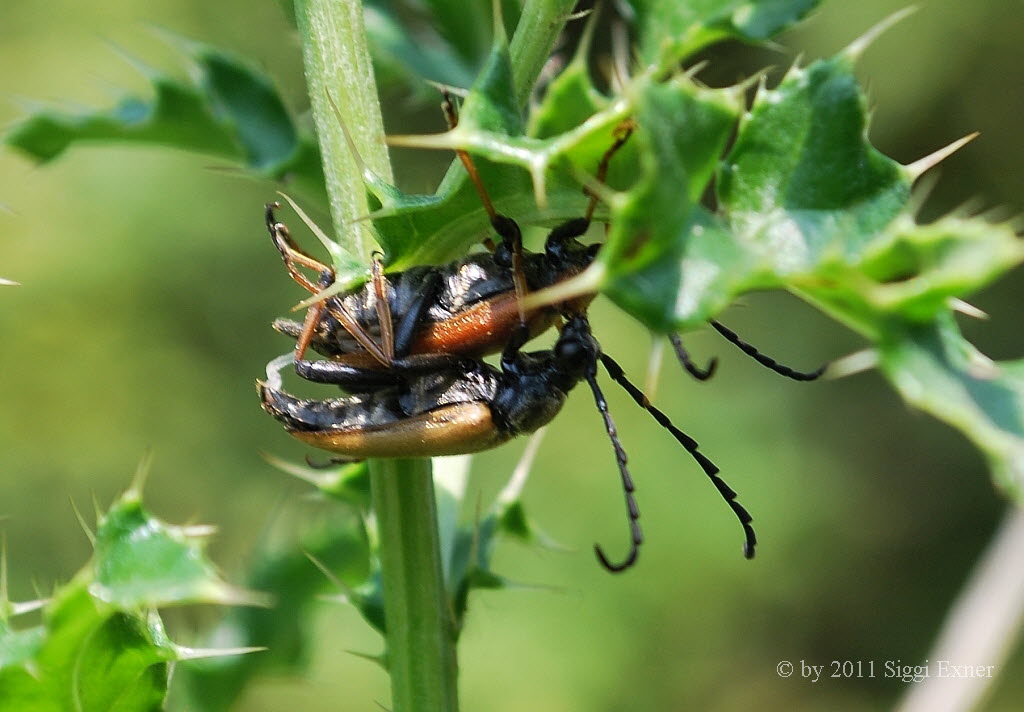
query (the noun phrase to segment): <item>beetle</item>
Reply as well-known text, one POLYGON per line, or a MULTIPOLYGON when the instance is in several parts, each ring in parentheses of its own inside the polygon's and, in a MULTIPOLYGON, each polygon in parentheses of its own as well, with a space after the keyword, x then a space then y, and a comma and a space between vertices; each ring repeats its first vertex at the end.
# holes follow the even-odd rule
POLYGON ((301 442, 356 460, 372 457, 423 457, 469 453, 492 448, 517 436, 533 432, 556 416, 570 391, 583 379, 589 384, 616 457, 626 503, 631 545, 624 560, 614 564, 597 544, 594 550, 601 564, 610 572, 621 572, 635 564, 643 537, 627 458, 597 379, 597 363, 643 408, 682 445, 702 469, 739 520, 744 530, 744 555, 753 558, 757 539, 748 512, 736 499, 736 494, 719 475, 719 468, 699 450, 698 443, 679 429, 628 380, 619 364, 601 350, 584 313, 569 314, 552 349, 528 353, 521 350, 530 337, 529 327, 519 327, 503 350, 499 369, 478 360, 449 355, 431 355, 417 363, 408 363, 386 371, 330 361, 314 361, 298 370, 308 380, 339 385, 352 393, 328 400, 301 399, 282 391, 276 371, 268 365, 268 382, 256 382, 262 406, 301 442))
MULTIPOLYGON (((296 339, 296 365, 301 363, 308 347, 333 360, 361 367, 392 368, 413 354, 446 353, 476 358, 502 350, 514 330, 525 325, 533 337, 557 323, 560 311, 584 311, 596 294, 584 295, 566 303, 523 309, 520 302, 527 291, 537 291, 578 275, 592 264, 601 248, 599 244, 586 245, 577 240, 590 228, 598 198, 593 191, 584 215, 556 226, 547 236, 542 254, 523 250, 521 230, 514 220, 496 211, 468 153, 458 152, 501 241, 488 253, 475 253, 442 266, 422 266, 385 275, 379 257, 375 256, 370 282, 312 304, 303 323, 278 318, 273 328, 296 339)), ((284 224, 276 220, 276 203, 266 205, 265 220, 269 233, 292 278, 314 295, 334 283, 335 271, 300 248, 284 224), (319 275, 316 284, 302 273, 298 267, 312 268, 319 275)), ((823 374, 825 365, 812 372, 797 371, 763 354, 714 319, 710 325, 756 361, 779 374, 798 381, 811 381, 823 374)), ((690 375, 702 381, 714 374, 717 358, 702 369, 692 362, 677 333, 668 335, 678 359, 690 375)), ((614 141, 601 158, 596 175, 598 182, 604 182, 612 156, 625 144, 635 127, 627 120, 615 130, 614 141)), ((445 97, 446 116, 454 117, 449 98, 445 97)))

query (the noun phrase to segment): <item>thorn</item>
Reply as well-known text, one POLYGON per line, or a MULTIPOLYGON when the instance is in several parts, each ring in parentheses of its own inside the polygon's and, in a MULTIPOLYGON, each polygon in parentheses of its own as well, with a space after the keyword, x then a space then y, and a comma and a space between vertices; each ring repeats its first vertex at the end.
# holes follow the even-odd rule
POLYGON ((986 201, 980 196, 974 196, 966 200, 951 211, 950 216, 956 218, 967 219, 972 217, 983 210, 986 201))
MULTIPOLYGON (((386 664, 384 658, 380 656, 349 649, 344 651, 349 654, 362 659, 373 662, 385 668, 386 670, 386 664)), ((376 703, 379 708, 387 712, 391 712, 393 711, 378 701, 376 703)))
MULTIPOLYGON (((782 81, 783 82, 793 77, 799 76, 804 71, 801 66, 804 59, 804 55, 802 52, 796 55, 792 63, 783 74, 782 81)), ((767 75, 763 73, 759 88, 763 91, 766 87, 767 75)))
MULTIPOLYGON (((612 58, 611 71, 613 81, 612 86, 617 94, 623 93, 630 81, 630 70, 629 66, 630 46, 627 24, 617 17, 612 23, 611 32, 611 54, 612 58)), ((626 7, 626 3, 619 3, 619 7, 626 7)))
POLYGON ((178 645, 174 646, 177 656, 177 660, 192 660, 217 657, 221 657, 253 653, 267 651, 269 648, 260 646, 254 647, 218 648, 192 648, 178 645))
POLYGON ((319 471, 290 462, 264 451, 257 451, 258 455, 270 465, 287 474, 295 477, 320 489, 325 489, 335 482, 335 478, 333 474, 323 471, 319 471))
POLYGON ((125 498, 141 500, 144 486, 152 465, 153 457, 152 450, 147 448, 140 461, 133 476, 132 481, 124 495, 125 498))
POLYGON ((344 120, 344 118, 333 97, 329 91, 325 91, 326 97, 329 103, 341 129, 352 158, 363 175, 366 176, 369 170, 356 147, 356 144, 344 120))
POLYGON ((0 278, 0 286, 21 286, 19 282, 12 280, 4 278, 0 278))
POLYGON ((982 213, 979 217, 988 222, 994 224, 1004 223, 1012 219, 1015 215, 1011 207, 1006 205, 995 205, 982 213))
POLYGON ((541 211, 548 207, 546 191, 546 176, 547 160, 541 161, 531 161, 530 168, 531 181, 533 185, 535 202, 537 206, 541 211))
POLYGON ((177 528, 186 537, 195 539, 208 538, 216 534, 219 528, 214 525, 190 525, 177 528))
POLYGON ((495 499, 495 505, 504 505, 511 504, 519 498, 528 478, 541 443, 547 430, 546 425, 531 435, 523 452, 513 471, 509 480, 495 499))
POLYGON ((73 498, 69 496, 69 500, 77 520, 90 543, 95 548, 95 534, 89 527, 73 498))
POLYGON ((924 176, 914 184, 907 206, 907 214, 917 216, 932 193, 938 181, 939 176, 939 172, 933 172, 924 176))
POLYGON ((840 53, 856 61, 874 40, 897 23, 917 11, 918 6, 910 5, 890 15, 875 25, 854 41, 840 53))
POLYGON ((955 311, 980 320, 987 320, 990 318, 988 313, 969 303, 958 298, 952 297, 948 301, 948 305, 955 311))
POLYGON ((41 609, 50 602, 51 598, 40 598, 30 601, 14 603, 11 606, 11 614, 14 616, 20 615, 41 609))
POLYGON ((468 89, 463 88, 427 79, 424 80, 426 84, 432 87, 442 94, 446 92, 459 97, 463 99, 467 97, 470 93, 468 89))
POLYGON ((575 53, 568 66, 577 65, 586 68, 591 50, 593 37, 602 6, 599 4, 594 8, 584 12, 588 17, 581 34, 577 48, 575 53))
POLYGON ((565 17, 567 23, 579 20, 587 17, 593 14, 597 14, 594 8, 589 8, 570 14, 565 17))
POLYGON ((341 293, 350 289, 356 280, 351 280, 347 282, 339 280, 330 286, 307 298, 301 301, 291 308, 290 311, 295 312, 300 311, 337 294, 341 293))
POLYGON ((211 591, 212 595, 210 601, 226 605, 245 606, 265 608, 270 608, 274 602, 273 597, 268 594, 237 588, 221 582, 216 582, 211 591))
POLYGON ((694 80, 700 72, 707 68, 710 64, 710 60, 702 60, 685 69, 679 76, 689 81, 694 80))
POLYGON ((645 381, 643 389, 649 400, 653 402, 655 399, 664 353, 664 349, 665 341, 662 335, 656 335, 652 333, 652 342, 649 356, 645 381))
POLYGON ((957 151, 978 136, 980 132, 973 132, 930 154, 910 164, 904 166, 905 171, 915 180, 921 175, 957 151))
POLYGON ((455 501, 463 501, 465 494, 468 483, 469 472, 472 461, 472 455, 466 454, 433 458, 433 476, 435 488, 441 488, 450 494, 455 501))
POLYGON ((531 292, 525 296, 522 302, 523 309, 528 311, 566 301, 578 297, 596 293, 604 281, 607 270, 603 264, 595 262, 584 271, 575 276, 557 283, 550 287, 531 292))
POLYGON ((154 67, 144 62, 138 57, 132 54, 111 39, 105 38, 102 41, 111 51, 147 80, 152 81, 162 76, 162 73, 154 67))
POLYGON ((314 564, 335 587, 345 592, 347 596, 351 597, 352 591, 345 583, 332 572, 328 568, 320 559, 310 552, 304 551, 304 555, 314 564))
POLYGON ((618 193, 614 189, 610 188, 607 184, 596 179, 596 177, 579 168, 572 166, 572 172, 573 176, 586 190, 589 194, 596 195, 600 201, 606 205, 611 205, 615 200, 618 193))
POLYGON ((459 140, 461 136, 458 127, 452 130, 437 134, 405 134, 389 135, 385 137, 385 141, 388 145, 393 146, 445 150, 453 150, 462 147, 459 140))
POLYGON ((837 379, 853 375, 870 370, 877 367, 879 360, 877 351, 873 349, 864 349, 832 361, 829 365, 824 375, 826 379, 837 379))
POLYGON ((278 194, 285 199, 311 232, 319 239, 324 246, 332 255, 336 255, 342 249, 340 245, 332 239, 328 237, 320 227, 314 222, 307 215, 290 196, 278 190, 278 194))

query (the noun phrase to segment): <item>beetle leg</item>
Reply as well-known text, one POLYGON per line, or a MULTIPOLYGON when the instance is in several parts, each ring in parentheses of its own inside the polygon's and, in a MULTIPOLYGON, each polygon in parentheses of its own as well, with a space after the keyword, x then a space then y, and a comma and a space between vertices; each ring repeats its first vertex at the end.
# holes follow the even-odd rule
POLYGON ((441 275, 438 271, 433 270, 427 273, 417 293, 399 322, 394 334, 394 353, 397 358, 402 358, 409 355, 416 332, 423 322, 430 305, 434 302, 442 283, 441 275))
POLYGON ((297 375, 311 382, 337 385, 349 391, 373 390, 377 388, 399 384, 403 381, 401 373, 393 370, 354 366, 331 360, 296 360, 294 365, 297 375))
POLYGON ((304 359, 305 353, 312 339, 324 309, 324 302, 322 301, 311 305, 308 309, 301 328, 296 340, 295 351, 295 361, 297 363, 304 359))
POLYGON ((291 236, 287 226, 277 221, 273 211, 281 206, 277 203, 268 203, 265 207, 265 221, 275 247, 280 252, 290 276, 299 284, 312 293, 316 294, 324 287, 333 284, 335 276, 333 268, 319 261, 304 251, 291 236), (327 281, 326 285, 318 286, 310 280, 297 269, 301 266, 314 270, 320 275, 320 282, 327 281))
POLYGON ((709 379, 714 373, 717 367, 718 360, 717 357, 712 357, 708 362, 706 367, 703 370, 694 363, 683 345, 680 335, 676 333, 671 333, 667 336, 672 344, 679 362, 690 375, 697 380, 702 381, 709 379))
POLYGON ((385 386, 396 385, 413 376, 443 371, 472 372, 479 363, 468 358, 442 353, 438 354, 418 354, 396 360, 386 369, 355 366, 332 360, 299 360, 295 362, 295 372, 301 377, 312 382, 337 385, 349 391, 370 390, 385 386))
POLYGON ((515 329, 503 350, 500 362, 503 372, 515 374, 519 372, 519 353, 521 349, 530 338, 530 331, 528 326, 521 325, 515 329))
POLYGON ((751 525, 752 517, 748 512, 736 499, 736 494, 719 475, 719 468, 698 450, 698 443, 675 426, 664 413, 652 405, 646 396, 627 379, 622 368, 610 357, 602 353, 600 359, 611 377, 643 408, 682 445, 700 466, 741 523, 745 535, 744 554, 746 558, 753 558, 756 544, 756 535, 751 525))
MULTIPOLYGON (((585 187, 584 193, 591 197, 584 217, 569 220, 555 227, 549 234, 546 240, 546 249, 550 251, 559 247, 565 242, 583 235, 589 228, 599 198, 595 192, 585 187)), ((615 141, 604 153, 599 163, 596 178, 597 182, 603 183, 606 179, 611 158, 627 141, 635 128, 635 122, 630 119, 619 124, 613 132, 615 141)))
POLYGON ((796 381, 813 381, 820 377, 825 371, 828 365, 827 363, 812 372, 806 372, 798 371, 778 362, 757 350, 754 346, 744 341, 734 332, 717 321, 711 320, 710 324, 724 337, 739 348, 746 354, 765 367, 781 375, 796 381))
POLYGON ((393 362, 395 357, 394 331, 390 306, 387 291, 388 283, 383 271, 380 254, 375 252, 373 256, 372 269, 372 278, 375 295, 375 305, 381 336, 381 347, 388 362, 393 362))
POLYGON ((479 365, 478 361, 470 358, 446 353, 429 353, 425 354, 416 354, 398 359, 392 364, 392 370, 406 376, 413 376, 428 373, 434 373, 442 371, 457 371, 463 373, 467 373, 475 371, 479 365))

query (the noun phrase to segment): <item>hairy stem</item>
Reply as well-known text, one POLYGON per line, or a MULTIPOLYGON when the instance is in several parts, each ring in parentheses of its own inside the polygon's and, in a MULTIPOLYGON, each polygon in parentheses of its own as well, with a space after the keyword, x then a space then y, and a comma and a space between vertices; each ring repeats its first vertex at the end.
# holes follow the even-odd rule
POLYGON ((575 0, 527 0, 524 7, 509 47, 516 98, 520 105, 524 105, 567 20, 575 4, 575 0))
POLYGON ((429 460, 416 459, 404 460, 389 459, 371 462, 372 505, 377 517, 381 565, 384 583, 388 650, 387 659, 392 681, 393 709, 397 712, 417 712, 421 710, 453 711, 458 709, 457 688, 456 631, 449 612, 440 557, 436 507, 429 460))
POLYGON ((296 0, 295 6, 302 47, 306 78, 322 159, 336 240, 348 246, 352 252, 369 257, 373 247, 364 229, 354 226, 354 221, 367 215, 369 210, 359 165, 350 152, 342 129, 330 101, 342 109, 344 119, 366 166, 385 180, 392 181, 392 175, 372 66, 365 36, 362 3, 358 0, 296 0))
MULTIPOLYGON (((392 709, 401 712, 423 710, 454 712, 458 708, 456 691, 457 671, 454 635, 450 621, 443 577, 430 460, 381 460, 371 462, 370 476, 373 505, 377 520, 385 604, 387 654, 392 686, 392 709)), ((331 103, 343 108, 344 118, 366 166, 390 182, 392 174, 384 137, 380 108, 364 30, 362 4, 357 0, 295 0, 308 87, 322 155, 336 239, 346 244, 352 252, 369 256, 372 245, 361 228, 353 227, 353 221, 369 212, 359 164, 353 159, 331 103)))

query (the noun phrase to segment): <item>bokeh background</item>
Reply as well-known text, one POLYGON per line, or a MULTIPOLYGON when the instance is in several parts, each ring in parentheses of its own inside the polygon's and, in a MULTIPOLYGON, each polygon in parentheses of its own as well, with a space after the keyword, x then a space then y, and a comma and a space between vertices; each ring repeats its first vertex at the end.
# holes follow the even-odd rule
MULTIPOLYGON (((626 537, 617 473, 588 395, 578 392, 549 433, 524 498, 539 526, 572 551, 559 553, 506 545, 498 551, 497 570, 540 588, 475 594, 461 648, 461 689, 466 710, 874 710, 892 707, 905 685, 889 678, 810 681, 777 677, 777 662, 853 660, 915 664, 924 658, 945 611, 1005 510, 980 457, 960 435, 905 406, 874 373, 809 385, 786 381, 756 366, 708 330, 687 339, 697 356, 721 355, 718 377, 696 384, 666 361, 656 400, 714 458, 755 517, 761 545, 755 561, 742 560, 738 526, 717 495, 673 440, 610 386, 607 391, 636 475, 647 541, 639 566, 626 576, 610 577, 597 566, 589 549, 595 540, 618 552, 626 537)), ((302 453, 258 407, 252 385, 268 359, 288 346, 268 325, 301 297, 263 232, 261 209, 274 187, 213 169, 203 157, 146 148, 98 147, 74 150, 53 165, 38 167, 9 152, 0 153, 0 275, 23 283, 0 290, 0 503, 16 601, 70 577, 90 554, 69 502, 87 511, 119 494, 147 449, 156 456, 145 499, 166 520, 208 522, 221 528, 210 550, 229 580, 240 580, 254 546, 271 532, 287 540, 320 511, 306 487, 268 466, 257 450, 298 458, 302 453)), ((1024 145, 1019 136, 1024 104, 1024 1, 932 0, 876 41, 858 66, 875 106, 870 137, 888 155, 907 163, 973 130, 982 136, 944 164, 924 211, 932 217, 980 195, 982 206, 1024 207, 1024 145)), ((175 0, 21 2, 0 5, 1 123, 23 116, 23 98, 106 107, 126 90, 145 92, 145 81, 118 55, 118 49, 180 74, 181 58, 151 30, 154 25, 235 51, 265 66, 296 110, 305 106, 299 51, 283 5, 273 2, 175 0)), ((244 711, 370 709, 388 698, 388 679, 378 667, 345 651, 379 652, 381 643, 353 611, 326 602, 317 613, 318 640, 307 675, 262 680, 238 704, 244 711)), ((860 348, 859 339, 786 294, 750 295, 722 319, 751 342, 795 367, 810 367, 860 348)), ((896 0, 826 3, 810 20, 781 38, 781 51, 735 60, 732 47, 716 52, 714 71, 739 72, 744 60, 787 66, 799 52, 808 60, 834 53, 905 2, 896 0)), ((994 359, 1024 355, 1024 330, 1019 329, 1024 277, 1018 270, 972 300, 993 318, 964 324, 967 335, 994 359)), ((649 339, 643 330, 606 303, 597 303, 592 316, 605 348, 637 375, 645 369, 649 339)), ((475 459, 469 502, 488 501, 509 473, 523 446, 518 442, 475 459)), ((403 152, 395 157, 406 190, 431 191, 448 157, 403 152)), ((1024 655, 1017 651, 1006 666, 985 709, 1018 711, 1024 690, 1024 655)), ((391 132, 440 130, 440 118, 389 93, 385 119, 391 132)), ((176 638, 193 641, 218 612, 206 609, 174 614, 176 638)))

